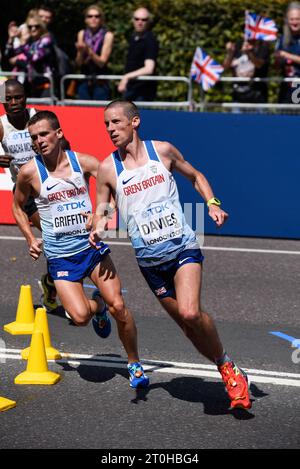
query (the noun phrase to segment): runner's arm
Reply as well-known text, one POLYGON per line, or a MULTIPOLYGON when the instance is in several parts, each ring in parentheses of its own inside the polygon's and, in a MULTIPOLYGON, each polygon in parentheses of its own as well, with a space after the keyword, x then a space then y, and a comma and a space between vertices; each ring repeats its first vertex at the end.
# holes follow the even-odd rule
MULTIPOLYGON (((8 168, 10 167, 10 163, 13 158, 11 155, 7 154, 4 154, 0 155, 0 167, 4 168, 8 168)), ((0 120, 0 142, 1 144, 3 139, 4 133, 2 123, 0 120)))
POLYGON ((23 210, 23 207, 26 202, 31 194, 32 188, 30 182, 30 177, 24 167, 22 167, 19 172, 15 191, 14 196, 12 210, 17 223, 27 242, 29 249, 29 253, 32 258, 36 260, 42 252, 41 247, 42 242, 36 239, 32 232, 29 221, 27 216, 23 210))
POLYGON ((108 162, 104 161, 105 162, 100 162, 98 170, 96 185, 96 211, 93 217, 92 230, 90 234, 89 241, 92 246, 96 248, 96 245, 101 239, 109 221, 110 220, 115 209, 114 203, 111 203, 112 190, 107 176, 108 162))
POLYGON ((84 173, 86 177, 88 177, 92 176, 95 178, 97 177, 97 173, 99 165, 99 161, 96 157, 91 155, 78 153, 77 155, 81 166, 84 173))
MULTIPOLYGON (((167 142, 159 142, 157 146, 161 147, 158 152, 161 152, 162 156, 170 160, 171 165, 170 167, 170 171, 174 170, 177 171, 189 180, 190 180, 195 190, 199 193, 206 203, 215 196, 208 181, 204 175, 185 160, 183 156, 179 150, 171 144, 167 142)), ((217 205, 212 204, 208 206, 209 216, 216 222, 217 226, 221 226, 225 222, 229 215, 217 205)))

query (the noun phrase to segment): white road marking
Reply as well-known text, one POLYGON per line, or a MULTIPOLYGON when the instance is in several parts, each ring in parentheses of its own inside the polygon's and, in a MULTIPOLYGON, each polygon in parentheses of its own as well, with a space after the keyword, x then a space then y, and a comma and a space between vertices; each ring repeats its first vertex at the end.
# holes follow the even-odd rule
MULTIPOLYGON (((173 362, 143 359, 141 361, 146 371, 171 374, 192 376, 197 377, 207 377, 220 379, 220 375, 215 366, 207 364, 199 364, 180 362, 173 362)), ((66 363, 72 366, 77 367, 81 365, 88 366, 93 366, 124 369, 128 365, 125 359, 117 357, 104 357, 85 354, 61 353, 63 359, 54 361, 57 363, 66 363)), ((242 368, 247 372, 249 380, 253 382, 277 385, 300 387, 300 374, 296 373, 289 373, 265 370, 242 368)), ((19 349, 10 349, 0 348, 0 359, 9 359, 22 360, 19 349)), ((48 362, 54 363, 53 359, 48 362)))
MULTIPOLYGON (((265 249, 247 248, 222 247, 216 246, 201 246, 201 249, 206 250, 236 252, 258 253, 273 254, 297 255, 300 255, 300 251, 280 250, 265 249)), ((132 246, 130 242, 116 241, 111 241, 108 239, 104 239, 109 245, 132 246)), ((22 237, 13 236, 0 236, 0 240, 24 241, 26 240, 22 237)))

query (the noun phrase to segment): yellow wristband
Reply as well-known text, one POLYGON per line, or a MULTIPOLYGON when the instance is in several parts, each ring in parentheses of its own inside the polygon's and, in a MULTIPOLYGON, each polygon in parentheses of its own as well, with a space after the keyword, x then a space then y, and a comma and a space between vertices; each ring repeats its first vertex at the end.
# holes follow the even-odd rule
POLYGON ((207 205, 208 207, 213 204, 214 205, 219 206, 221 205, 221 201, 218 199, 214 197, 212 198, 207 201, 207 205))

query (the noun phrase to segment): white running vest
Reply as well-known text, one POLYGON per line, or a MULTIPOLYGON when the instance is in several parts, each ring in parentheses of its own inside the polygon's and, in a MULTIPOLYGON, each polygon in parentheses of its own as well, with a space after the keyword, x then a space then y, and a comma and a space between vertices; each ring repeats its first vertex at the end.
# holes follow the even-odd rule
POLYGON ((186 222, 179 199, 177 186, 173 176, 161 161, 152 141, 143 141, 149 159, 145 165, 130 170, 126 169, 118 151, 112 153, 117 178, 116 195, 116 201, 123 219, 126 224, 138 263, 142 266, 157 265, 175 258, 180 252, 186 249, 198 249, 199 245, 194 232, 186 222))
MULTIPOLYGON (((36 154, 32 148, 32 141, 29 132, 27 128, 20 130, 16 129, 9 121, 6 114, 5 114, 0 117, 4 132, 3 136, 2 145, 5 153, 9 154, 14 157, 10 165, 10 170, 13 182, 16 182, 17 175, 19 170, 20 166, 26 163, 32 159, 36 154)), ((28 109, 30 118, 36 114, 36 110, 32 108, 28 109)))
POLYGON ((69 257, 90 247, 88 240, 89 234, 85 226, 86 219, 80 213, 85 212, 92 213, 92 206, 88 191, 88 187, 76 154, 71 151, 66 151, 66 153, 71 171, 71 176, 63 179, 53 177, 49 174, 41 155, 35 155, 35 162, 39 176, 41 187, 39 196, 35 200, 41 220, 42 233, 44 252, 47 258, 69 257))

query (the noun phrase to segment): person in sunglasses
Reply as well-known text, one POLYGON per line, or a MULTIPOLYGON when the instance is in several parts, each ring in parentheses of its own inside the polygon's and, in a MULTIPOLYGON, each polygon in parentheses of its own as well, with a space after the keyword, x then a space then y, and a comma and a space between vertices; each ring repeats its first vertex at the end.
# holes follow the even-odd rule
POLYGON ((95 75, 103 75, 108 74, 108 69, 107 65, 113 48, 114 34, 104 26, 104 15, 102 9, 97 5, 91 5, 85 10, 84 15, 86 28, 79 31, 77 37, 76 47, 77 53, 75 61, 80 73, 90 76, 89 78, 80 82, 77 89, 79 99, 88 100, 106 100, 110 99, 110 88, 107 80, 97 80, 95 75))
POLYGON ((48 78, 42 75, 46 73, 53 74, 55 71, 56 58, 53 46, 53 40, 48 32, 45 24, 35 10, 27 16, 26 25, 29 33, 29 37, 25 44, 21 44, 17 49, 8 46, 6 50, 10 65, 27 73, 27 78, 26 82, 28 89, 27 94, 31 97, 50 97, 50 83, 48 78))
POLYGON ((136 80, 139 76, 155 74, 156 65, 159 48, 159 44, 154 34, 149 29, 151 24, 150 13, 146 8, 142 7, 137 9, 133 14, 133 21, 134 31, 130 39, 125 68, 125 72, 118 86, 118 90, 123 96, 124 100, 137 101, 151 101, 155 100, 156 92, 156 81, 146 81, 136 80))

